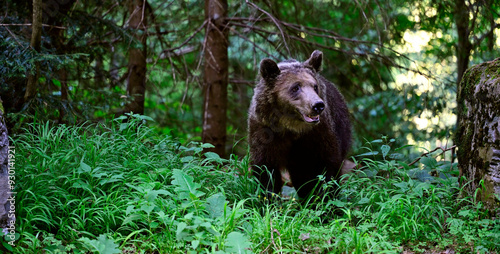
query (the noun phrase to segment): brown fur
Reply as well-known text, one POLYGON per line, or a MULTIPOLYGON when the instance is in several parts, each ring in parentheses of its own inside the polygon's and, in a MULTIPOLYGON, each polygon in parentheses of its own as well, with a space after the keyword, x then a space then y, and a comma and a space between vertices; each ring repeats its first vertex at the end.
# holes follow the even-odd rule
POLYGON ((261 62, 260 69, 261 78, 254 90, 254 94, 250 108, 248 121, 249 129, 250 157, 253 164, 252 169, 264 186, 269 190, 278 193, 283 185, 280 170, 285 169, 289 172, 290 178, 296 188, 300 197, 306 197, 312 190, 316 182, 317 176, 323 174, 328 179, 336 179, 340 174, 340 169, 350 147, 351 143, 351 129, 347 107, 342 96, 334 85, 318 74, 322 60, 322 52, 314 51, 310 58, 302 63, 294 60, 290 60, 277 64, 269 59, 265 59, 261 62), (265 168, 270 172, 273 182, 271 180, 265 168))

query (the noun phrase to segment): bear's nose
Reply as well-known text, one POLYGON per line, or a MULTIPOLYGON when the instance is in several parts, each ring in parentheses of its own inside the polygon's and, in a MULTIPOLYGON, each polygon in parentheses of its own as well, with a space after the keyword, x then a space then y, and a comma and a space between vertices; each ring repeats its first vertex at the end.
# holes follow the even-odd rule
POLYGON ((318 114, 318 115, 324 110, 325 106, 324 102, 320 101, 314 104, 312 108, 314 112, 318 114))

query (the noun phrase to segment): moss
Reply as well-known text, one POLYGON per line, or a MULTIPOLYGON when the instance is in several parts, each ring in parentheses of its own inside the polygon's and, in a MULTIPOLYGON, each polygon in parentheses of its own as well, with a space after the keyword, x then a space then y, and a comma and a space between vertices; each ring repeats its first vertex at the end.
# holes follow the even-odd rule
POLYGON ((470 67, 465 73, 459 86, 464 88, 461 94, 461 98, 457 98, 458 100, 462 100, 467 97, 471 96, 474 91, 475 85, 478 84, 482 77, 486 77, 489 75, 488 79, 492 79, 500 77, 500 58, 470 67))
MULTIPOLYGON (((480 188, 479 184, 482 178, 485 182, 485 185, 489 183, 489 188, 485 189, 481 198, 485 202, 492 204, 490 197, 494 191, 492 179, 488 173, 491 161, 490 149, 495 147, 500 148, 500 139, 490 140, 488 135, 490 128, 497 129, 497 125, 491 125, 492 121, 496 121, 495 116, 500 116, 500 95, 493 93, 498 85, 498 80, 500 80, 500 57, 496 60, 473 66, 466 71, 458 88, 457 99, 457 130, 455 134, 455 143, 458 147, 457 155, 459 160, 460 173, 467 177, 468 181, 472 181, 469 188, 480 188), (467 116, 471 113, 470 117, 467 116)), ((468 189, 473 193, 476 189, 468 189)))

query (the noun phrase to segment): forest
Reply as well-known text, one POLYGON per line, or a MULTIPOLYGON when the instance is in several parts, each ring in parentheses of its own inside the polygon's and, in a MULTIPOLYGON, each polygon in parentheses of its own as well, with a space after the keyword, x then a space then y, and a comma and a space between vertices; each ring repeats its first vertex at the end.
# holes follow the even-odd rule
POLYGON ((471 189, 476 184, 462 172, 458 137, 465 131, 457 127, 465 107, 458 99, 473 78, 469 68, 500 58, 500 1, 494 0, 180 0, 87 0, 3 0, 0 9, 0 181, 0 251, 6 253, 480 253, 500 253, 500 196, 493 197, 496 209, 483 196, 486 183, 479 181, 477 190, 471 189), (314 195, 299 199, 295 187, 285 185, 279 194, 271 193, 262 186, 250 169, 248 112, 259 76, 260 62, 266 58, 279 62, 289 59, 307 60, 316 49, 322 52, 322 76, 334 83, 346 101, 352 127, 352 146, 347 157, 356 166, 351 172, 329 182, 320 174, 315 188, 336 193, 334 197, 314 195))

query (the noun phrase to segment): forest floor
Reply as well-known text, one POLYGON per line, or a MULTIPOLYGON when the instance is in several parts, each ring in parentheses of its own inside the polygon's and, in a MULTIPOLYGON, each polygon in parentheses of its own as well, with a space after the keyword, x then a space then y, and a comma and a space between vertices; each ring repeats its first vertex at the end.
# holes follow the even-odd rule
POLYGON ((370 152, 352 157, 361 167, 337 182, 319 183, 317 188, 338 189, 338 195, 334 200, 315 197, 300 201, 294 198, 293 190, 288 189, 288 198, 266 193, 248 172, 248 156, 240 158, 233 154, 229 159, 224 159, 213 153, 203 153, 203 149, 212 145, 193 142, 184 145, 170 137, 158 134, 142 123, 149 119, 143 117, 123 124, 120 119, 107 124, 92 124, 78 127, 61 125, 52 127, 47 124, 33 124, 22 134, 13 137, 13 145, 17 152, 17 179, 22 179, 16 184, 17 216, 15 248, 3 240, 1 249, 17 253, 498 253, 500 249, 500 221, 478 201, 464 193, 459 183, 456 163, 439 159, 439 154, 433 152, 413 165, 403 149, 391 148, 391 141, 385 138, 368 142, 365 147, 370 152))

